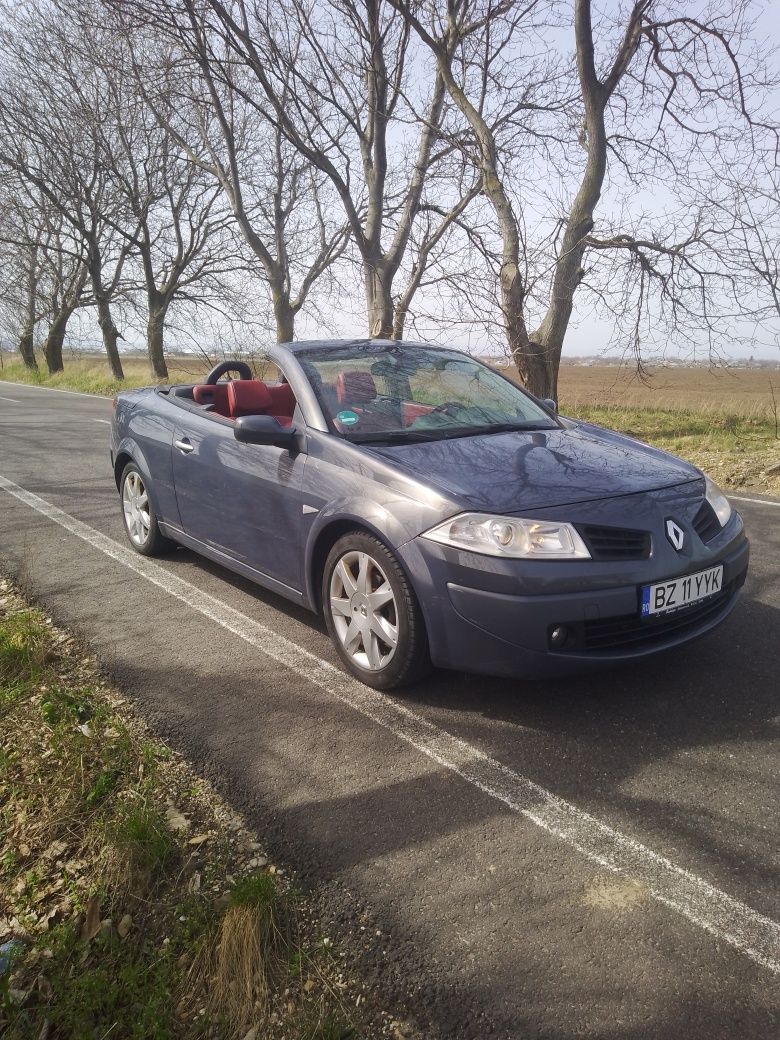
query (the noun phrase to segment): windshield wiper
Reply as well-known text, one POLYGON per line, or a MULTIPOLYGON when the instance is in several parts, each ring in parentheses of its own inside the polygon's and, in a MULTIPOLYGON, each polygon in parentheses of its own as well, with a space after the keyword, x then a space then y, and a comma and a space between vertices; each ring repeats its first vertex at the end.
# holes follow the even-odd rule
POLYGON ((437 428, 423 431, 395 430, 371 433, 360 434, 353 437, 345 437, 349 442, 360 445, 365 444, 372 445, 386 443, 420 442, 438 439, 440 432, 437 428))
POLYGON ((535 420, 524 422, 510 422, 475 428, 475 432, 483 434, 510 432, 516 431, 521 432, 543 431, 557 429, 558 427, 548 421, 543 423, 535 420))
POLYGON ((417 442, 425 442, 507 432, 527 432, 557 429, 554 424, 529 421, 475 426, 449 426, 433 427, 422 430, 394 430, 361 434, 346 438, 350 443, 371 445, 384 443, 389 444, 417 442))

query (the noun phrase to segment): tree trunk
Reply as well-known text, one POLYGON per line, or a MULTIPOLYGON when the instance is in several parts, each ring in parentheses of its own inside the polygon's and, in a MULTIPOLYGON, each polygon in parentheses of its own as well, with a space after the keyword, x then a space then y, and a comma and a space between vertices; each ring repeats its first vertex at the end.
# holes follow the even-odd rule
MULTIPOLYGON (((560 360, 560 350, 551 353, 545 345, 527 338, 513 353, 516 366, 524 387, 532 394, 540 399, 550 399, 558 403, 558 372, 560 360)), ((512 332, 508 330, 510 344, 512 341, 512 332)))
POLYGON ((43 350, 49 374, 60 372, 64 370, 63 355, 63 346, 68 322, 72 312, 71 308, 63 307, 56 315, 50 326, 43 350))
POLYGON ((524 315, 525 287, 514 264, 505 262, 500 275, 501 300, 507 339, 512 357, 524 387, 536 397, 557 400, 557 375, 560 352, 550 351, 546 344, 530 336, 527 329, 524 315))
POLYGON ((19 342, 19 351, 26 368, 37 371, 38 366, 34 351, 34 333, 36 318, 36 303, 38 283, 37 270, 37 247, 33 247, 30 251, 29 263, 27 273, 27 290, 25 304, 24 324, 21 330, 19 342))
POLYGON ((536 386, 545 387, 545 392, 529 387, 538 396, 550 397, 556 400, 557 380, 563 344, 573 310, 575 294, 584 277, 583 264, 587 240, 594 227, 594 212, 600 200, 607 169, 608 142, 605 121, 606 104, 628 69, 639 45, 642 19, 650 0, 640 0, 634 4, 627 23, 623 39, 610 71, 604 80, 599 80, 596 72, 590 0, 575 0, 574 12, 577 66, 584 111, 583 142, 587 157, 578 190, 572 202, 555 267, 548 310, 533 337, 540 364, 547 370, 546 382, 543 374, 536 386))
POLYGON ((98 323, 101 330, 103 342, 114 379, 121 382, 124 378, 123 369, 117 345, 120 334, 113 321, 109 299, 103 285, 102 276, 102 260, 97 243, 93 239, 89 244, 88 269, 98 316, 98 323))
POLYGON ((397 305, 394 312, 392 340, 401 341, 403 338, 406 320, 409 308, 405 301, 401 300, 397 305))
POLYGON ((19 352, 26 367, 31 370, 37 370, 38 366, 34 351, 33 336, 33 328, 29 323, 25 323, 19 341, 19 352))
POLYGON ((272 294, 274 313, 276 325, 276 343, 287 343, 294 341, 295 312, 290 304, 288 293, 272 288, 272 294))
POLYGON ((168 304, 157 299, 152 299, 150 294, 147 327, 147 344, 149 360, 154 376, 159 379, 167 380, 169 375, 164 353, 164 327, 168 304))
POLYGON ((391 291, 391 279, 385 270, 384 266, 376 262, 367 261, 365 268, 365 282, 369 331, 369 338, 389 340, 394 338, 394 308, 391 291))
POLYGON ((113 321, 110 306, 107 300, 101 295, 96 302, 98 314, 98 323, 102 333, 103 342, 109 362, 112 374, 115 380, 120 381, 124 380, 123 369, 117 345, 120 334, 113 321))

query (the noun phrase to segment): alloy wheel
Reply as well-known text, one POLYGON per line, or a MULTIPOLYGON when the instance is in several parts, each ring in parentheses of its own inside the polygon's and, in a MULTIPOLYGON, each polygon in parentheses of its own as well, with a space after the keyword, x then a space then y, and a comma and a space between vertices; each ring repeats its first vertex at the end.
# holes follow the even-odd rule
POLYGON ((329 593, 331 614, 336 634, 344 649, 357 666, 367 671, 380 671, 391 661, 397 648, 399 635, 396 599, 386 574, 377 561, 366 552, 354 550, 344 553, 338 560, 331 575, 329 593))
POLYGON ((141 475, 137 471, 133 470, 128 473, 123 485, 122 494, 122 502, 126 526, 130 537, 133 543, 140 547, 144 545, 148 539, 151 525, 148 494, 141 475))

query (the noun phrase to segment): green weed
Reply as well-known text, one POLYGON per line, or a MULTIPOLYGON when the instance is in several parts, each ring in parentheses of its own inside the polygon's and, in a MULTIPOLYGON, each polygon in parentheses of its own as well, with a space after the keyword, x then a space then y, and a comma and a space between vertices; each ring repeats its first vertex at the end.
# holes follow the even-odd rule
POLYGON ((48 632, 37 611, 30 610, 20 612, 2 620, 0 627, 0 682, 3 686, 14 687, 34 681, 39 677, 44 666, 48 648, 48 632))
POLYGON ((113 838, 114 844, 127 855, 132 865, 137 869, 153 876, 160 874, 175 860, 178 852, 177 842, 161 813, 150 804, 132 809, 119 819, 114 829, 113 838))

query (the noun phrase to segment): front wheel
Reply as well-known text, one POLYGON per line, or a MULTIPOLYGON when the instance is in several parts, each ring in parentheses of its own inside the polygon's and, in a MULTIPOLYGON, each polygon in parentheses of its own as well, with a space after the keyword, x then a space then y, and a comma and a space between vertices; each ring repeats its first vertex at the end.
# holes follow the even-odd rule
POLYGON ((134 549, 142 555, 150 556, 159 555, 172 549, 174 544, 160 532, 145 480, 138 467, 134 462, 129 462, 124 470, 120 482, 120 489, 125 530, 134 549))
POLYGON ((406 576, 390 551, 377 538, 356 530, 340 538, 331 549, 324 568, 322 600, 328 630, 342 660, 350 671, 363 682, 378 689, 389 689, 411 683, 421 677, 430 667, 426 632, 419 604, 406 576))

